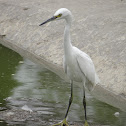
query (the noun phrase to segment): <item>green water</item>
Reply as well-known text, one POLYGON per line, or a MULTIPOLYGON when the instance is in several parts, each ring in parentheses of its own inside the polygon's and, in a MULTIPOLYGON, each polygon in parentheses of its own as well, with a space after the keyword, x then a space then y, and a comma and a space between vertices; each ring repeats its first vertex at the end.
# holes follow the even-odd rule
MULTIPOLYGON (((29 106, 32 110, 41 113, 42 119, 46 122, 52 122, 53 124, 53 120, 62 120, 64 117, 67 108, 70 92, 70 84, 64 81, 55 74, 44 68, 43 67, 31 62, 27 59, 24 59, 19 55, 13 51, 4 47, 0 44, 0 109, 1 111, 5 111, 6 109, 11 108, 21 109, 21 107, 25 105, 29 106)), ((86 93, 87 101, 87 111, 88 121, 94 124, 99 124, 107 126, 126 126, 126 113, 120 110, 109 105, 99 101, 94 98, 89 94, 86 93), (119 117, 115 117, 114 113, 116 112, 120 113, 119 117)), ((85 122, 84 121, 84 115, 82 103, 82 94, 83 94, 81 89, 75 85, 74 86, 74 100, 69 112, 69 121, 85 122)), ((26 122, 21 122, 11 123, 5 120, 5 122, 0 121, 0 126, 5 126, 9 125, 14 126, 18 125, 23 126, 29 126, 35 125, 33 126, 38 126, 37 123, 33 123, 33 122, 30 124, 26 122)))

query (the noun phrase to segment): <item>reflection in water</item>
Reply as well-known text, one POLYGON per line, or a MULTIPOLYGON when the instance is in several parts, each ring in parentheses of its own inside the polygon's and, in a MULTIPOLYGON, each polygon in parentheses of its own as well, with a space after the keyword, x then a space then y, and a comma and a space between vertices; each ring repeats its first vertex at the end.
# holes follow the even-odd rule
MULTIPOLYGON (((16 53, 2 46, 0 46, 0 76, 0 104, 1 102, 0 107, 6 106, 12 108, 16 108, 20 110, 22 107, 26 109, 27 108, 40 114, 41 114, 43 120, 51 122, 53 120, 59 120, 63 119, 66 111, 69 99, 70 91, 70 84, 65 82, 61 79, 58 76, 42 67, 37 65, 26 59, 23 62, 21 57, 16 53), (8 103, 1 101, 6 98, 7 96, 9 101, 8 103), (5 105, 4 102, 6 103, 5 105)), ((126 113, 119 110, 109 105, 103 103, 93 98, 90 94, 86 93, 87 103, 87 109, 88 119, 89 121, 94 123, 99 124, 110 126, 126 126, 126 113), (120 113, 119 117, 115 117, 113 113, 118 112, 120 113)), ((74 86, 74 100, 69 112, 69 120, 72 121, 79 121, 83 122, 84 120, 84 115, 82 101, 82 90, 75 85, 74 86)), ((2 124, 0 121, 0 125, 8 126, 7 125, 7 124, 3 122, 2 124)), ((31 126, 35 124, 30 123, 26 126, 30 125, 31 126)), ((21 126, 25 126, 25 123, 21 125, 21 126)), ((37 124, 34 126, 38 126, 37 124)))
POLYGON ((40 71, 45 71, 44 67, 43 69, 42 69, 35 64, 31 62, 28 60, 24 60, 24 63, 20 65, 17 69, 16 74, 15 72, 14 79, 16 80, 20 83, 21 83, 18 87, 14 88, 12 97, 15 99, 22 98, 22 97, 25 98, 31 98, 29 97, 36 98, 40 98, 39 93, 38 95, 38 91, 37 91, 41 84, 39 81, 41 78, 40 74, 39 76, 40 71))
MULTIPOLYGON (((10 101, 10 107, 21 107, 25 105, 27 105, 34 111, 38 111, 42 113, 43 114, 57 114, 57 117, 59 117, 59 115, 63 115, 60 117, 63 118, 64 117, 68 102, 70 91, 70 84, 66 83, 53 73, 37 65, 26 59, 25 59, 23 64, 21 64, 19 65, 15 74, 13 77, 14 77, 14 79, 20 83, 17 87, 14 88, 12 92, 13 92, 12 96, 10 96, 8 100, 10 101), (55 109, 56 107, 56 111, 55 109)), ((71 113, 72 115, 76 115, 75 117, 72 116, 72 119, 75 120, 79 120, 77 111, 71 111, 71 113)), ((77 104, 78 102, 77 100, 75 104, 73 104, 73 107, 76 107, 76 109, 83 109, 77 104)), ((80 91, 76 91, 78 90, 76 89, 75 93, 79 96, 81 95, 80 91)), ((78 99, 81 97, 77 98, 78 99)))

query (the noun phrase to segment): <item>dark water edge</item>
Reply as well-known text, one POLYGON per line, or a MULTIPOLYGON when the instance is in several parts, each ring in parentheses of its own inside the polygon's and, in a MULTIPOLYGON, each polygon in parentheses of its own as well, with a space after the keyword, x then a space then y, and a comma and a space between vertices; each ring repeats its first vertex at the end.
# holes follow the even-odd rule
MULTIPOLYGON (((46 126, 61 121, 64 117, 67 108, 70 92, 70 84, 66 82, 53 73, 44 68, 43 67, 33 63, 27 59, 23 59, 20 55, 11 50, 0 45, 0 121, 0 126, 9 126, 7 125, 16 126, 33 126, 31 125, 37 126, 41 125, 46 126), (22 110, 23 107, 28 110, 22 110)), ((109 105, 99 101, 94 98, 90 94, 86 93, 87 101, 87 110, 88 120, 91 125, 108 126, 126 126, 126 113, 120 110, 109 105)), ((75 122, 80 125, 83 125, 84 119, 84 115, 82 103, 82 90, 78 86, 74 85, 74 100, 70 110, 68 119, 71 124, 75 122)))

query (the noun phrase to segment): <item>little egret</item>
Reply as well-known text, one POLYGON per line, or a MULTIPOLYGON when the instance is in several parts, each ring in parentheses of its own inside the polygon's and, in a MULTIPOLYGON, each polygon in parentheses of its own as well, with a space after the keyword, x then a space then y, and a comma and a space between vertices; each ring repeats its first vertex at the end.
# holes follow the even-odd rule
POLYGON ((49 19, 41 24, 39 26, 43 25, 51 21, 62 19, 65 19, 66 25, 65 23, 64 40, 64 60, 63 62, 64 70, 67 75, 70 79, 71 85, 71 95, 69 100, 69 104, 65 115, 65 119, 61 122, 57 124, 53 125, 55 126, 57 125, 66 126, 64 125, 68 126, 68 124, 66 120, 69 110, 70 107, 73 100, 73 81, 75 81, 83 84, 83 103, 85 115, 85 121, 84 126, 89 126, 87 122, 86 109, 85 89, 86 88, 90 91, 92 91, 97 83, 99 83, 99 79, 96 73, 94 65, 91 59, 88 55, 77 48, 73 46, 72 47, 70 35, 70 31, 72 20, 72 16, 71 12, 67 9, 65 8, 61 8, 55 12, 54 16, 49 19))

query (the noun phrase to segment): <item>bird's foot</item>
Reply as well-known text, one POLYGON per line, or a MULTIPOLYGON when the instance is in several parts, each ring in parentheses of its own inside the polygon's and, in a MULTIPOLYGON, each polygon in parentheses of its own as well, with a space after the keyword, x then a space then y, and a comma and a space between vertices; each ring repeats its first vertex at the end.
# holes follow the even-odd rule
POLYGON ((64 120, 56 124, 52 125, 53 126, 69 126, 67 122, 66 117, 64 120))
POLYGON ((89 126, 88 122, 87 121, 86 119, 84 125, 85 126, 89 126))

